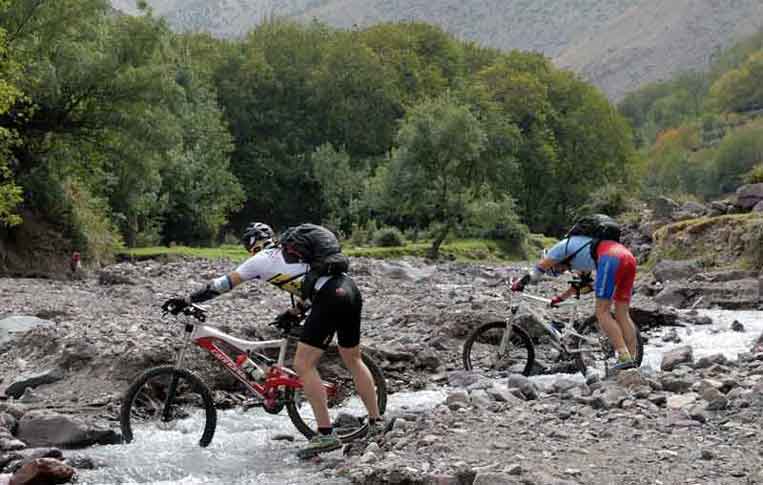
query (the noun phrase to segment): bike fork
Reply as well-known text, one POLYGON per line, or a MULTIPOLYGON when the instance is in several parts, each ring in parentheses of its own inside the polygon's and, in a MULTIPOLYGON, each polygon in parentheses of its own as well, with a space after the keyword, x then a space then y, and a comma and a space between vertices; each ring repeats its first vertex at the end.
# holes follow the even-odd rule
MULTIPOLYGON (((179 378, 176 371, 172 375, 169 388, 165 400, 162 412, 162 421, 166 422, 172 419, 171 411, 173 402, 175 399, 179 378)), ((193 325, 188 325, 186 328, 186 336, 183 344, 178 354, 178 357, 176 361, 175 368, 177 370, 181 369, 184 361, 186 350, 190 342, 193 329, 193 325)))
POLYGON ((503 333, 500 345, 498 351, 498 355, 501 356, 506 355, 510 349, 511 341, 511 337, 513 329, 513 325, 510 320, 506 322, 507 327, 503 333))

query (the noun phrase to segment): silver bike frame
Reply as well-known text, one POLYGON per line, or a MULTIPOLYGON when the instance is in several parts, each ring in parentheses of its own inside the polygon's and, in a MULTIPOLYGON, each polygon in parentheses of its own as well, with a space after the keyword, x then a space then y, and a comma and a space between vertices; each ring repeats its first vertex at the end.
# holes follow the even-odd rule
MULTIPOLYGON (((555 308, 561 308, 568 307, 572 309, 569 314, 568 323, 563 330, 558 332, 552 329, 550 323, 546 325, 543 324, 539 325, 543 330, 551 339, 551 343, 556 349, 569 354, 579 353, 598 350, 595 348, 579 348, 572 350, 567 348, 563 341, 565 337, 571 335, 590 344, 599 344, 598 340, 582 335, 575 331, 573 326, 575 319, 578 314, 578 307, 581 303, 579 298, 574 298, 559 303, 555 308)), ((508 355, 511 349, 512 321, 516 313, 512 312, 510 316, 506 318, 506 327, 498 351, 498 359, 502 358, 501 356, 508 355)), ((518 294, 522 300, 532 302, 541 303, 547 306, 551 306, 551 299, 522 292, 518 294)), ((510 300, 510 304, 515 297, 513 291, 510 300)))

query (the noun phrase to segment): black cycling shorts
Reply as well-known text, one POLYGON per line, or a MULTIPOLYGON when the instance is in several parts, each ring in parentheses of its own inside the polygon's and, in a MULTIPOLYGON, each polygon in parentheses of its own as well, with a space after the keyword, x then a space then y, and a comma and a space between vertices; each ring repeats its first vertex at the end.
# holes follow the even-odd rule
POLYGON ((353 280, 345 275, 333 277, 326 282, 317 293, 309 314, 305 321, 300 341, 311 346, 326 350, 336 332, 339 347, 350 348, 359 345, 362 302, 360 293, 353 280))

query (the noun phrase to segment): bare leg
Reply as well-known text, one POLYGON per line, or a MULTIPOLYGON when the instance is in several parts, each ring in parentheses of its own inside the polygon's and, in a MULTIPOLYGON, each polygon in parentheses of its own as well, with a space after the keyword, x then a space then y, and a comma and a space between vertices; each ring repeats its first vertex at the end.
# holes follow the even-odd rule
POLYGON ((380 416, 375 386, 373 380, 372 374, 362 360, 361 354, 359 346, 348 348, 339 347, 339 351, 345 366, 349 369, 353 376, 354 383, 358 394, 363 402, 368 412, 369 417, 377 420, 380 416))
POLYGON ((295 371, 297 372, 303 383, 304 392, 313 410, 317 422, 317 426, 321 428, 328 428, 332 426, 328 410, 326 393, 322 383, 321 378, 315 366, 323 353, 323 350, 300 342, 297 346, 294 362, 295 371))
POLYGON ((637 344, 636 327, 629 314, 629 303, 625 302, 615 301, 614 305, 615 309, 615 317, 616 319, 630 354, 634 359, 637 355, 637 344))
POLYGON ((612 301, 610 300, 596 298, 596 316, 601 328, 610 340, 618 354, 621 354, 628 349, 624 341, 623 334, 617 321, 611 316, 610 309, 612 301))

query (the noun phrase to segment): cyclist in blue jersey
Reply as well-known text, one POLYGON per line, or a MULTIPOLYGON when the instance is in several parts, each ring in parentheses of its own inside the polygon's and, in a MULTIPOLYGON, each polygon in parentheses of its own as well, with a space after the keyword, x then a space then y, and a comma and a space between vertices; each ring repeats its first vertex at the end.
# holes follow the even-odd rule
MULTIPOLYGON (((512 291, 523 291, 526 284, 536 282, 544 275, 557 276, 569 270, 585 273, 596 272, 594 288, 596 299, 596 316, 600 326, 610 340, 617 354, 618 361, 613 369, 620 370, 636 367, 637 338, 634 324, 629 313, 631 297, 636 274, 636 259, 628 249, 618 242, 606 240, 601 241, 585 236, 576 235, 562 240, 551 248, 529 273, 512 285, 512 291), (615 317, 611 312, 613 304, 615 317)), ((569 290, 552 298, 552 305, 557 304, 572 295, 573 291, 569 290)))

